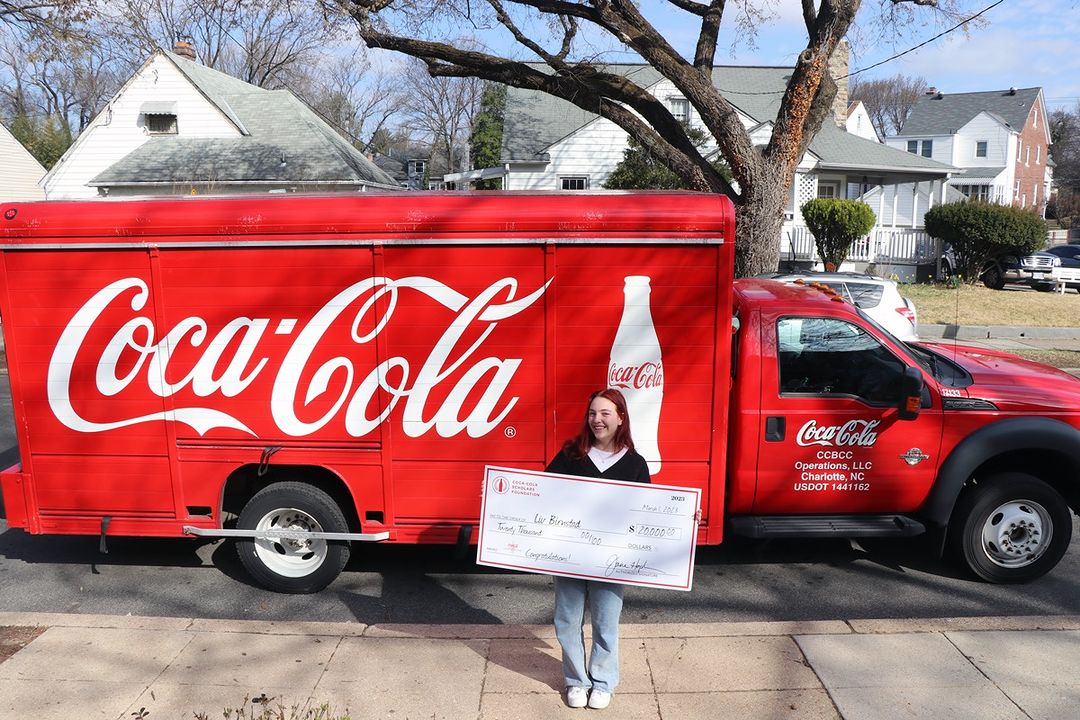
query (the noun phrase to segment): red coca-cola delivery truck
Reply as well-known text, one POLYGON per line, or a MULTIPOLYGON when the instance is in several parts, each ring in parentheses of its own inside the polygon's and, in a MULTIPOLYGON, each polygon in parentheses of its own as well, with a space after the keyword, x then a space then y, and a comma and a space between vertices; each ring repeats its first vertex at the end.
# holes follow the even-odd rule
POLYGON ((930 532, 986 581, 1023 581, 1050 571, 1066 551, 1080 497, 1080 381, 1054 369, 979 348, 901 342, 827 288, 752 279, 733 281, 734 210, 724 197, 685 193, 617 194, 404 194, 0 204, 0 304, 21 463, 0 474, 8 525, 34 533, 235 538, 242 564, 265 587, 286 592, 318 591, 341 573, 353 542, 474 543, 485 464, 540 469, 580 426, 586 394, 608 384, 628 394, 634 436, 656 482, 702 490, 699 543, 718 544, 728 532, 758 537, 915 535, 930 532))

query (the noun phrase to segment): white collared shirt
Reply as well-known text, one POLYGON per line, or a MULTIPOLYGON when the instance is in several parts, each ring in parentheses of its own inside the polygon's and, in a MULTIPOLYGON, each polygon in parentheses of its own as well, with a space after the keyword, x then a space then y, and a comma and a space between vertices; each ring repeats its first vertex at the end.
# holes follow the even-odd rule
POLYGON ((623 448, 616 452, 607 452, 599 449, 594 446, 589 449, 588 455, 590 459, 600 472, 604 472, 624 456, 627 452, 627 448, 623 448))

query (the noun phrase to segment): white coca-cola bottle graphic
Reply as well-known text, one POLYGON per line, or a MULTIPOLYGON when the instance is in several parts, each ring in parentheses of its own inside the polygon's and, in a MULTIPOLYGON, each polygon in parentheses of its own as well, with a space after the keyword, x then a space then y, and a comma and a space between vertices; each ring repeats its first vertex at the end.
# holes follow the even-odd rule
POLYGON ((661 467, 661 456, 658 444, 658 430, 663 397, 663 369, 660 343, 654 327, 650 306, 650 278, 646 276, 626 276, 624 288, 624 307, 620 323, 611 350, 607 386, 620 389, 627 400, 632 436, 637 451, 647 460, 650 474, 657 474, 661 467))

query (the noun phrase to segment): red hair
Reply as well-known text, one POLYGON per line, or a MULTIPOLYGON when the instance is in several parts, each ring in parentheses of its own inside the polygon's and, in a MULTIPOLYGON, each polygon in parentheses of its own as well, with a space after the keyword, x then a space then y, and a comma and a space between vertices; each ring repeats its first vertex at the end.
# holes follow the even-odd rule
POLYGON ((625 398, 620 390, 613 388, 608 388, 593 392, 588 399, 581 429, 578 434, 564 444, 564 448, 570 456, 579 459, 585 458, 593 444, 594 436, 589 423, 589 409, 593 400, 599 397, 606 399, 614 404, 618 415, 622 421, 621 425, 617 428, 612 442, 614 450, 617 452, 623 449, 634 450, 634 444, 632 440, 630 428, 630 419, 625 398))

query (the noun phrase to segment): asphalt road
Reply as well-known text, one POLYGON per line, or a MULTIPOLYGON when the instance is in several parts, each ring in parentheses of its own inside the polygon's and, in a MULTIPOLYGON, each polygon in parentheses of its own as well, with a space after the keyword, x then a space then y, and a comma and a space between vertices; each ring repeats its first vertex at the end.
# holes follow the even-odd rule
MULTIPOLYGON (((99 554, 97 538, 29 535, 0 521, 0 611, 31 611, 212 618, 421 623, 550 623, 553 590, 550 577, 496 571, 456 558, 453 546, 354 545, 353 557, 340 579, 318 595, 290 596, 271 593, 251 584, 228 541, 110 538, 108 555, 99 554)), ((1080 614, 1080 542, 1076 542, 1052 574, 1024 586, 997 586, 975 581, 942 561, 937 561, 923 541, 883 540, 858 544, 842 540, 734 542, 729 545, 698 548, 692 592, 629 589, 624 622, 699 622, 920 617, 1080 614)), ((6 376, 0 376, 0 449, 5 460, 17 457, 6 376)))

